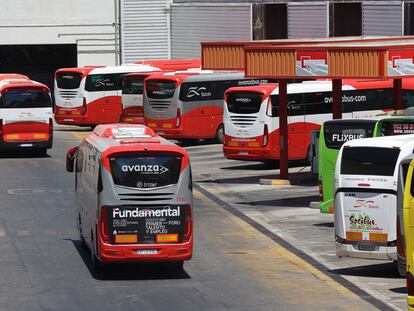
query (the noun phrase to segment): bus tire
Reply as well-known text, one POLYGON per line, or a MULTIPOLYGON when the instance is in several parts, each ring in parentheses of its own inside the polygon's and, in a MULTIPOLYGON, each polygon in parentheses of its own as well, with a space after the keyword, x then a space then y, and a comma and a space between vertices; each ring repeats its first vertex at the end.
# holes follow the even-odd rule
POLYGON ((223 124, 220 124, 217 129, 216 131, 215 140, 217 143, 222 144, 224 143, 224 128, 223 124))
POLYGON ((399 275, 403 277, 406 277, 406 265, 399 260, 397 260, 397 267, 399 275))
POLYGON ((305 160, 307 165, 310 166, 312 165, 312 151, 310 146, 308 146, 306 155, 306 159, 305 160))

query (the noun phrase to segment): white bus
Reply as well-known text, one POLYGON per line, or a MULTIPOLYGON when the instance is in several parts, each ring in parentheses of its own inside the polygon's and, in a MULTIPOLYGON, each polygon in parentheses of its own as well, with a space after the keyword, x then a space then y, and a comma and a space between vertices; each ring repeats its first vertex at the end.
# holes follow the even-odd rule
POLYGON ((53 116, 50 91, 46 85, 31 80, 26 76, 18 74, 0 74, 0 150, 13 149, 28 149, 36 151, 42 155, 46 154, 47 150, 52 148, 53 138, 53 124, 52 120, 53 116))
POLYGON ((396 136, 369 138, 348 141, 341 147, 335 169, 334 194, 334 215, 336 250, 337 256, 344 256, 375 259, 384 259, 397 260, 397 236, 396 221, 398 168, 402 159, 414 152, 414 135, 400 135, 396 136))
POLYGON ((193 233, 192 208, 193 204, 191 171, 188 153, 180 147, 158 136, 150 129, 142 125, 122 124, 98 125, 92 133, 83 140, 80 145, 69 150, 67 156, 67 171, 71 172, 75 171, 75 189, 77 201, 76 213, 80 239, 91 251, 92 262, 95 268, 101 268, 104 263, 125 262, 161 262, 173 262, 182 268, 183 261, 191 259, 193 250, 193 233))

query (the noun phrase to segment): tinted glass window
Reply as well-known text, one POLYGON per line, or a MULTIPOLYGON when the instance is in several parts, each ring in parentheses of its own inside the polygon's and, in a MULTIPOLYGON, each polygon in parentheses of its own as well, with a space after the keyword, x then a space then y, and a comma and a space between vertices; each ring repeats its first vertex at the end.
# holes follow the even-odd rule
POLYGON ((48 93, 38 90, 12 90, 2 94, 1 99, 1 108, 38 108, 51 107, 51 99, 48 93))
POLYGON ((370 175, 389 176, 393 176, 396 164, 400 151, 399 149, 393 148, 363 147, 356 147, 352 148, 344 148, 342 156, 341 169, 341 174, 360 175, 370 175))
POLYGON ((123 86, 122 91, 123 94, 143 94, 144 81, 143 83, 144 78, 141 79, 128 80, 124 80, 123 82, 123 86))
POLYGON ((258 113, 260 109, 262 101, 263 94, 250 92, 233 92, 227 95, 227 106, 228 110, 232 113, 243 114, 247 114, 258 113))
POLYGON ((408 90, 403 90, 402 92, 403 102, 403 106, 404 108, 413 107, 414 105, 414 91, 408 90))
POLYGON ((362 123, 355 121, 357 122, 337 123, 339 122, 333 123, 325 122, 323 131, 326 147, 332 149, 339 149, 346 141, 361 138, 372 137, 376 121, 362 123))
POLYGON ((57 73, 56 76, 56 80, 58 88, 63 89, 75 89, 79 88, 82 77, 82 74, 78 73, 62 72, 64 73, 57 73))
POLYGON ((304 115, 305 111, 305 107, 303 102, 304 98, 302 94, 288 94, 288 115, 291 116, 304 115))
POLYGON ((326 99, 331 97, 331 93, 329 92, 319 92, 317 93, 304 93, 303 95, 304 99, 305 111, 306 114, 317 114, 332 113, 332 102, 326 99))
POLYGON ((162 187, 168 185, 173 185, 177 183, 179 178, 181 166, 181 157, 161 155, 130 155, 128 156, 115 156, 110 158, 110 162, 111 170, 114 182, 116 185, 140 188, 151 188, 162 187))
POLYGON ((271 117, 278 117, 279 115, 279 96, 277 95, 272 95, 271 98, 271 117))
POLYGON ((384 136, 395 135, 410 134, 414 134, 414 122, 409 122, 399 121, 387 122, 385 121, 380 124, 380 130, 379 128, 380 133, 384 136))
POLYGON ((145 86, 146 90, 146 94, 149 98, 158 99, 165 99, 173 97, 175 90, 176 86, 176 82, 174 81, 162 80, 148 80, 150 81, 146 81, 145 86))
POLYGON ((97 74, 95 75, 88 75, 86 79, 86 83, 85 87, 86 91, 91 91, 89 92, 98 91, 105 91, 116 90, 118 89, 117 80, 117 76, 114 74, 109 74, 101 75, 97 74))
POLYGON ((346 112, 372 110, 393 109, 393 95, 391 89, 371 89, 373 90, 351 91, 344 91, 342 99, 343 105, 343 111, 346 112))
POLYGON ((194 83, 188 82, 190 83, 184 83, 181 85, 180 96, 180 100, 185 101, 191 101, 210 100, 218 98, 214 96, 211 82, 200 82, 194 83))

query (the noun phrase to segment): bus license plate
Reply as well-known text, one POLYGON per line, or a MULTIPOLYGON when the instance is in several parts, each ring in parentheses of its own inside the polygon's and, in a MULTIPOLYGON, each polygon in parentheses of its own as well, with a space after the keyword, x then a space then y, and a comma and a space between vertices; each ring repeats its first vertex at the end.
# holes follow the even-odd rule
POLYGON ((250 153, 246 152, 239 152, 239 155, 247 155, 250 153))
POLYGON ((162 131, 157 131, 156 133, 160 135, 164 135, 166 133, 162 131))
POLYGON ((136 253, 140 255, 152 255, 157 254, 157 250, 155 249, 143 249, 139 250, 136 250, 136 253))
POLYGON ((31 147, 34 145, 30 143, 24 143, 19 145, 21 147, 31 147))
POLYGON ((74 121, 74 119, 70 119, 66 118, 66 119, 63 120, 65 121, 74 121))
POLYGON ((358 245, 358 250, 365 251, 375 251, 375 245, 358 245))

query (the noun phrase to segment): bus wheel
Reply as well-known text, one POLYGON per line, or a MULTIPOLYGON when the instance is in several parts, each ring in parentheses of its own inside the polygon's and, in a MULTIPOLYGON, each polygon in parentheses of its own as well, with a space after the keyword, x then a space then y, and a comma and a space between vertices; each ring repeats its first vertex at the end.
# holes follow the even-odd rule
POLYGON ((402 262, 399 260, 397 260, 397 266, 399 275, 403 277, 406 277, 406 265, 402 262))
POLYGON ((215 140, 217 143, 222 144, 224 143, 224 129, 223 124, 220 124, 218 128, 217 129, 216 133, 215 140))
POLYGON ((307 151, 306 155, 306 159, 305 160, 307 165, 311 166, 312 165, 312 161, 313 157, 312 154, 312 150, 310 146, 309 145, 307 151))

